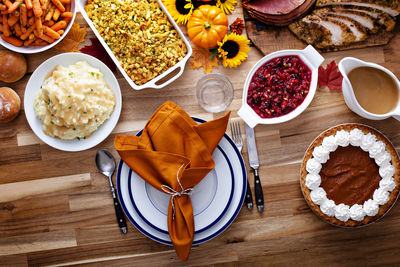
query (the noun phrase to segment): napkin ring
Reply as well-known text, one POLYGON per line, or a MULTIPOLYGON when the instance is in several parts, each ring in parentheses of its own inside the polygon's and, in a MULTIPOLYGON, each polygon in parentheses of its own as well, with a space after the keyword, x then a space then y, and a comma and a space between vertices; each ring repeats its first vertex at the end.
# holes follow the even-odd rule
POLYGON ((167 185, 161 185, 161 189, 166 193, 172 196, 170 200, 172 205, 173 213, 173 220, 175 217, 175 208, 174 203, 173 201, 174 197, 178 197, 184 194, 187 195, 191 195, 193 191, 193 188, 187 188, 185 189, 182 185, 179 179, 179 173, 182 168, 185 165, 183 164, 182 164, 177 173, 177 180, 182 190, 178 192, 169 186, 167 185))

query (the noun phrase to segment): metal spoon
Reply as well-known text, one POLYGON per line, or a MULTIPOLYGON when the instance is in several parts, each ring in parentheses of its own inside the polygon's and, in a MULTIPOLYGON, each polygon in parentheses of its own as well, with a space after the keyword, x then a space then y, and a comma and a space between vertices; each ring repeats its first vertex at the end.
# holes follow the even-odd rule
POLYGON ((117 219, 118 224, 122 233, 126 234, 127 232, 127 228, 126 221, 121 208, 120 203, 119 203, 115 193, 115 189, 112 180, 112 176, 115 170, 116 165, 115 162, 114 158, 111 153, 106 150, 102 149, 97 151, 95 160, 97 167, 104 175, 108 176, 112 194, 114 203, 115 211, 117 219))

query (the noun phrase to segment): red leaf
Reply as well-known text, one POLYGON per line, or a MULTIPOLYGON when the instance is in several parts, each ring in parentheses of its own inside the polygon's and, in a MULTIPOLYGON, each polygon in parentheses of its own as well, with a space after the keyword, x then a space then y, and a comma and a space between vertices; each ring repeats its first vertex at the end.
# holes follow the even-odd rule
POLYGON ((321 87, 325 86, 329 87, 330 90, 341 90, 343 77, 339 71, 335 61, 333 61, 327 65, 325 69, 321 66, 319 67, 318 72, 318 86, 321 87))
POLYGON ((116 67, 114 63, 104 48, 98 40, 97 38, 90 38, 91 44, 80 49, 81 52, 95 57, 101 61, 109 67, 111 71, 115 72, 116 71, 116 67))

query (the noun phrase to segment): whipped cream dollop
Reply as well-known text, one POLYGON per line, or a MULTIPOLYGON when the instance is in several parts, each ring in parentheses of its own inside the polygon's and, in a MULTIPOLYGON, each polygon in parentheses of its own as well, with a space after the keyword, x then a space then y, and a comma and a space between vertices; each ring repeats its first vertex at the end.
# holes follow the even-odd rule
POLYGON ((336 144, 340 146, 345 147, 349 145, 350 143, 350 141, 349 136, 350 138, 349 132, 348 132, 344 130, 341 130, 337 132, 335 136, 336 144))
POLYGON ((326 215, 332 217, 335 215, 335 211, 336 205, 334 201, 329 199, 325 200, 320 206, 321 211, 326 215))
POLYGON ((369 151, 369 155, 371 158, 375 158, 377 156, 381 153, 385 151, 386 147, 385 143, 384 143, 381 141, 376 141, 378 142, 374 142, 374 144, 370 147, 368 151, 369 151))
POLYGON ((322 146, 330 152, 332 152, 336 150, 338 146, 336 142, 336 140, 335 136, 327 136, 329 137, 325 137, 322 142, 322 146))
POLYGON ((379 168, 379 175, 383 178, 392 177, 395 173, 395 167, 394 169, 393 165, 389 164, 385 164, 379 168))
POLYGON ((386 177, 381 180, 379 184, 379 187, 386 191, 390 191, 389 192, 393 191, 396 186, 396 184, 393 178, 391 177, 386 177))
POLYGON ((326 193, 324 189, 320 187, 319 187, 316 189, 311 191, 310 195, 311 199, 315 204, 320 205, 326 201, 327 200, 326 193))
POLYGON ((309 188, 311 190, 317 189, 320 185, 321 181, 321 178, 319 174, 313 173, 308 173, 306 177, 306 183, 305 183, 308 189, 309 188))
POLYGON ((324 138, 321 145, 314 148, 312 155, 314 156, 306 162, 306 169, 308 173, 306 177, 306 185, 310 190, 310 196, 312 201, 319 206, 322 213, 331 217, 335 217, 344 223, 350 219, 357 221, 362 221, 367 216, 375 216, 379 211, 379 206, 386 204, 389 200, 390 192, 395 189, 396 183, 394 179, 395 169, 391 162, 391 155, 386 149, 386 145, 383 141, 377 140, 377 138, 373 133, 364 134, 360 129, 356 128, 349 132, 344 130, 337 131, 335 135, 331 135, 324 138), (319 174, 322 168, 322 164, 326 163, 329 159, 329 154, 334 151, 340 146, 348 146, 349 144, 359 147, 369 154, 370 157, 374 159, 379 168, 379 174, 382 178, 379 183, 379 187, 374 191, 372 199, 365 201, 363 205, 357 204, 350 207, 342 203, 336 205, 334 201, 328 198, 325 191, 321 186, 321 177, 319 174))
POLYGON ((379 188, 374 191, 373 196, 373 200, 375 200, 379 205, 383 205, 387 203, 389 200, 389 192, 385 190, 384 189, 379 187, 379 188))
POLYGON ((321 163, 316 160, 315 158, 312 158, 308 160, 306 165, 306 169, 308 173, 319 173, 322 167, 321 163))
POLYGON ((375 216, 379 211, 379 206, 377 202, 372 199, 368 199, 370 200, 365 201, 363 205, 363 208, 366 213, 366 215, 371 216, 375 216))
POLYGON ((347 222, 349 220, 350 216, 350 208, 349 206, 342 203, 335 207, 335 212, 334 217, 343 222, 347 222))
POLYGON ((377 165, 380 166, 384 165, 388 163, 390 163, 391 159, 391 155, 387 151, 383 151, 383 152, 379 154, 374 158, 377 165))
POLYGON ((356 146, 360 146, 362 141, 364 134, 360 129, 356 128, 352 130, 351 130, 349 134, 349 140, 351 145, 356 146))
POLYGON ((350 208, 350 218, 353 220, 358 221, 362 221, 364 218, 366 214, 365 210, 364 210, 362 205, 356 204, 355 204, 351 207, 350 208))
POLYGON ((315 147, 314 150, 312 154, 315 159, 322 164, 326 163, 329 158, 329 153, 330 153, 326 148, 322 146, 317 146, 319 147, 315 147))
POLYGON ((369 134, 363 136, 360 147, 366 152, 368 152, 369 148, 374 144, 376 140, 376 136, 370 133, 367 133, 369 134))

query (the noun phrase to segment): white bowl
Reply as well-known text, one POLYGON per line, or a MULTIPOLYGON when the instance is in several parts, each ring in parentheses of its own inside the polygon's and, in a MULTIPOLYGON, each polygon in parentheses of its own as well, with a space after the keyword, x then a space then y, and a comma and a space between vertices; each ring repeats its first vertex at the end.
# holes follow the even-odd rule
POLYGON ((26 47, 24 46, 18 47, 11 44, 5 41, 1 38, 0 39, 0 45, 4 46, 6 48, 15 52, 26 54, 30 54, 42 52, 47 50, 53 47, 59 43, 68 33, 72 26, 76 16, 76 9, 77 11, 75 0, 71 0, 71 8, 70 12, 72 12, 73 16, 66 28, 64 33, 62 34, 60 39, 56 40, 52 43, 45 46, 30 46, 26 47))
POLYGON ((238 112, 238 114, 250 127, 254 128, 258 124, 275 124, 288 121, 296 117, 304 111, 312 101, 316 91, 318 79, 318 68, 325 59, 310 45, 303 50, 281 50, 267 55, 257 62, 250 71, 246 79, 244 86, 242 100, 242 106, 238 112), (256 71, 268 61, 274 58, 284 56, 289 56, 292 55, 298 55, 304 63, 309 67, 312 72, 312 76, 309 91, 302 104, 289 113, 279 117, 269 118, 261 118, 247 103, 247 95, 250 82, 256 71))
POLYGON ((97 59, 89 55, 81 53, 65 53, 53 57, 47 60, 36 69, 29 80, 25 90, 24 99, 24 109, 27 120, 34 133, 44 142, 50 146, 60 150, 69 151, 80 151, 88 149, 95 146, 108 137, 117 124, 120 115, 122 104, 122 99, 119 85, 117 80, 109 68, 103 63, 97 59), (103 73, 105 82, 107 83, 114 92, 116 96, 116 106, 109 119, 104 122, 91 136, 85 139, 63 140, 45 134, 42 129, 42 122, 36 115, 33 102, 37 95, 47 75, 58 65, 68 66, 82 60, 87 61, 92 66, 99 69, 103 73))

